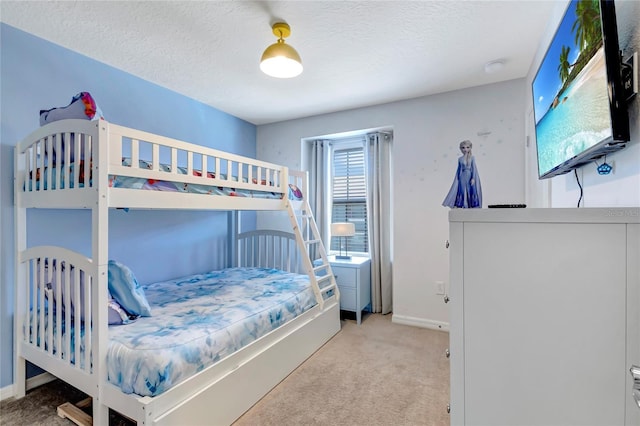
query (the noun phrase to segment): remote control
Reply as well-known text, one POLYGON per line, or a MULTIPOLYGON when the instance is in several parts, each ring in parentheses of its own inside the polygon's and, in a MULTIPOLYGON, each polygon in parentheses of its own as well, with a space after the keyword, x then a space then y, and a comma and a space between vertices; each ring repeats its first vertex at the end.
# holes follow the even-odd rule
POLYGON ((490 204, 492 205, 488 205, 488 208, 526 208, 526 204, 490 204))

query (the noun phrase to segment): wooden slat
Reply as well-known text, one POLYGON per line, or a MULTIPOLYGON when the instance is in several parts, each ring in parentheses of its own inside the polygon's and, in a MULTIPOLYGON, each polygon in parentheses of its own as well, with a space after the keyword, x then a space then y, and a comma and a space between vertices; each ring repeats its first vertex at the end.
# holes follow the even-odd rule
MULTIPOLYGON (((84 426, 90 426, 93 424, 92 417, 88 414, 83 411, 77 406, 69 402, 67 402, 57 407, 57 413, 59 417, 68 419, 77 425, 84 426)), ((87 398, 89 401, 89 405, 91 402, 91 398, 87 398)), ((87 400, 83 400, 82 403, 87 400)))
MULTIPOLYGON (((53 324, 54 319, 53 298, 53 291, 45 287, 45 293, 48 303, 48 308, 46 314, 47 327, 46 340, 46 348, 49 353, 53 353, 53 337, 54 333, 53 324)), ((47 280, 51 280, 51 272, 52 270, 50 266, 47 272, 47 280)))
MULTIPOLYGON (((62 141, 62 149, 64 152, 64 166, 63 170, 65 182, 65 189, 70 190, 72 185, 71 178, 70 155, 72 146, 71 143, 71 133, 67 132, 65 135, 64 141, 62 141)), ((57 136, 62 140, 62 132, 57 136)), ((75 174, 77 175, 77 171, 75 174)))
POLYGON ((56 153, 56 157, 54 166, 55 168, 55 179, 54 177, 55 187, 58 189, 62 188, 62 183, 64 174, 63 167, 63 159, 61 154, 62 152, 62 137, 55 137, 55 145, 54 149, 56 153))
POLYGON ((37 311, 34 309, 30 309, 31 306, 36 306, 38 268, 37 259, 30 259, 30 269, 27 270, 26 283, 30 293, 26 296, 26 304, 25 308, 31 313, 30 318, 28 342, 35 345, 37 335, 36 325, 37 323, 37 311))
POLYGON ((192 176, 193 174, 193 152, 189 151, 187 153, 187 174, 188 176, 192 176))
POLYGON ((39 312, 39 316, 37 325, 38 331, 38 346, 44 349, 45 343, 45 338, 44 334, 45 326, 45 316, 44 318, 45 310, 44 308, 45 304, 44 300, 45 294, 45 287, 44 283, 45 279, 45 258, 41 256, 40 261, 40 269, 37 280, 37 290, 39 294, 39 301, 37 305, 34 305, 39 312))
POLYGON ((207 164, 208 158, 206 155, 202 155, 201 175, 202 179, 206 178, 207 174, 207 164))
MULTIPOLYGON (((64 290, 63 294, 67 295, 71 295, 70 278, 70 268, 68 262, 65 262, 65 270, 63 271, 64 277, 64 290)), ((65 339, 63 349, 65 353, 66 361, 69 364, 71 364, 71 334, 72 333, 68 332, 64 335, 65 339)), ((64 297, 64 306, 65 324, 70 325, 71 323, 71 308, 70 297, 64 297)), ((62 262, 57 266, 62 269, 62 262)))
MULTIPOLYGON (((81 324, 80 320, 81 316, 80 309, 81 305, 80 288, 80 272, 78 268, 74 266, 73 277, 73 287, 72 291, 74 296, 70 299, 75 301, 73 308, 74 314, 74 326, 73 332, 75 333, 74 340, 74 346, 73 350, 76 368, 80 369, 81 367, 80 361, 81 357, 81 324)), ((71 269, 72 264, 67 264, 68 269, 71 269)), ((88 365, 84 367, 88 369, 88 365)), ((70 294, 69 292, 64 294, 70 294)))
POLYGON ((84 299, 82 302, 84 306, 84 338, 85 348, 84 352, 85 362, 85 370, 90 371, 91 366, 92 346, 92 334, 91 330, 92 318, 92 309, 91 303, 93 288, 92 278, 86 271, 82 271, 84 278, 83 282, 81 283, 84 290, 84 299))
POLYGON ((52 179, 53 174, 53 164, 52 159, 53 151, 53 136, 48 136, 45 140, 45 149, 46 155, 43 154, 41 157, 43 162, 46 166, 46 169, 41 171, 46 173, 44 178, 47 183, 48 189, 53 189, 52 179))
MULTIPOLYGON (((79 170, 81 146, 81 134, 75 132, 74 141, 74 158, 72 162, 74 169, 74 177, 73 188, 75 189, 79 188, 80 176, 80 170, 79 170)), ((64 163, 67 164, 72 164, 70 163, 64 163)))
POLYGON ((159 153, 159 149, 160 145, 156 144, 152 144, 152 170, 158 171, 161 170, 160 166, 160 162, 159 157, 160 159, 159 153))
POLYGON ((84 176, 84 184, 85 188, 91 187, 91 166, 92 162, 91 159, 92 141, 90 135, 82 135, 83 140, 84 144, 84 170, 83 168, 84 176))
POLYGON ((37 153, 40 143, 39 141, 35 143, 33 148, 31 152, 32 161, 31 174, 31 180, 32 184, 31 187, 31 191, 36 191, 37 187, 39 191, 42 189, 37 178, 38 176, 37 169, 38 171, 37 153))
POLYGON ((171 158, 170 169, 171 173, 177 174, 178 172, 177 150, 177 149, 173 147, 171 147, 171 158))
MULTIPOLYGON (((58 359, 62 359, 63 348, 62 343, 62 313, 57 310, 56 317, 56 343, 55 343, 57 350, 56 356, 58 359)), ((56 284, 55 293, 54 297, 59 308, 61 306, 62 296, 62 273, 60 265, 58 260, 56 260, 56 267, 54 272, 55 276, 54 277, 56 284)))
POLYGON ((135 139, 131 139, 131 167, 135 169, 139 169, 139 140, 135 139))

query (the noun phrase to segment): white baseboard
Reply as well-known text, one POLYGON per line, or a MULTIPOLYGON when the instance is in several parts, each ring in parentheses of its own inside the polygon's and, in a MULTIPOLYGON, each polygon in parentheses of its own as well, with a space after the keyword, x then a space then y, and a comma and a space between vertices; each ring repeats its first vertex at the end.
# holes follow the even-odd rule
POLYGON ((392 322, 398 324, 407 325, 436 330, 449 332, 449 323, 441 322, 427 319, 412 317, 405 316, 393 314, 392 318, 392 322))
POLYGON ((13 384, 0 388, 0 401, 3 401, 13 396, 13 384))
MULTIPOLYGON (((26 384, 26 390, 29 390, 45 384, 52 381, 57 378, 51 374, 47 372, 45 372, 35 376, 27 379, 26 384)), ((0 388, 0 401, 10 398, 14 396, 14 389, 13 384, 0 388)))

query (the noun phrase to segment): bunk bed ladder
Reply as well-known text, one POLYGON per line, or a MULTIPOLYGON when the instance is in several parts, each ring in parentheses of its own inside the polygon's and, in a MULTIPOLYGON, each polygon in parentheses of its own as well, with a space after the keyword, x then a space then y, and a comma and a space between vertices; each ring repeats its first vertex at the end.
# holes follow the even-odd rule
POLYGON ((298 246, 303 254, 302 259, 302 265, 304 269, 309 276, 314 289, 317 300, 322 310, 326 298, 334 294, 336 295, 336 300, 339 301, 339 292, 326 252, 321 236, 307 200, 306 199, 301 202, 301 208, 295 209, 291 202, 287 202, 287 209, 296 239, 298 246))

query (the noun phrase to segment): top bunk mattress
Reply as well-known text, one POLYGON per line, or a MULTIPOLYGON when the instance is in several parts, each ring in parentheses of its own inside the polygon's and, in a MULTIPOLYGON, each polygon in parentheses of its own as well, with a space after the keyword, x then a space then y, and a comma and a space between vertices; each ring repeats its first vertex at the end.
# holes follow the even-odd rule
POLYGON ((107 356, 109 382, 121 388, 123 392, 147 396, 158 395, 176 384, 242 348, 316 305, 316 300, 307 275, 296 274, 274 269, 256 268, 231 268, 142 286, 151 307, 152 317, 139 317, 134 323, 109 327, 110 341, 107 356))

